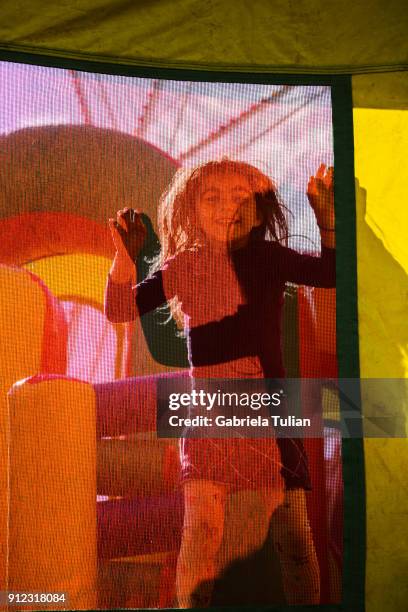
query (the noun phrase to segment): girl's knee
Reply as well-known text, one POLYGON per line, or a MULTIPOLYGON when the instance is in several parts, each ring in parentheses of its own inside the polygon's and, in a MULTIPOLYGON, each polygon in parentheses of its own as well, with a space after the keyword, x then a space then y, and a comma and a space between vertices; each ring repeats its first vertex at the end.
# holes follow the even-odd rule
POLYGON ((202 551, 205 550, 207 554, 216 553, 221 543, 223 535, 223 525, 220 525, 211 520, 202 519, 198 519, 183 527, 182 537, 184 543, 188 541, 202 551))
POLYGON ((265 508, 268 519, 270 519, 273 514, 284 502, 285 497, 284 490, 280 488, 275 489, 265 490, 263 494, 264 500, 265 508))
POLYGON ((189 481, 185 486, 184 490, 185 504, 185 512, 183 530, 183 545, 190 543, 205 551, 208 556, 216 553, 221 543, 224 527, 225 487, 206 481, 189 481))
POLYGON ((292 555, 294 551, 299 552, 300 556, 305 557, 314 554, 314 547, 313 536, 308 517, 305 493, 303 490, 294 490, 292 491, 287 491, 283 502, 274 514, 271 523, 273 538, 278 550, 283 550, 292 555))
POLYGON ((223 520, 226 495, 226 491, 224 485, 218 485, 209 481, 202 481, 188 481, 184 486, 185 518, 185 522, 193 518, 204 518, 212 522, 218 523, 223 520))

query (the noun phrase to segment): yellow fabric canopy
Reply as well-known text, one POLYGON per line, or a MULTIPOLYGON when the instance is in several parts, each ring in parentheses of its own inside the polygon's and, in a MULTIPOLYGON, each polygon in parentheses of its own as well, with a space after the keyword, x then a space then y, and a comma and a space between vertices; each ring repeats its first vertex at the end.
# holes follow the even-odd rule
POLYGON ((128 0, 80 0, 73 2, 29 0, 3 4, 0 22, 0 43, 3 49, 135 65, 165 66, 235 70, 320 73, 343 73, 380 72, 408 68, 407 32, 408 28, 406 5, 400 0, 358 0, 347 2, 335 0, 329 3, 321 0, 298 0, 292 3, 285 0, 257 0, 251 3, 244 0, 165 0, 144 2, 128 0))

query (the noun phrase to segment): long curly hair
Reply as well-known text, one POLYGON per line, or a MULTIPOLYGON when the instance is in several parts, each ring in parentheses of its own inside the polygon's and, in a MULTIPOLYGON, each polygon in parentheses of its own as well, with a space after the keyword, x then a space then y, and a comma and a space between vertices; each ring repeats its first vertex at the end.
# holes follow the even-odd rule
MULTIPOLYGON (((186 250, 196 250, 205 243, 205 237, 197 218, 196 211, 196 200, 201 190, 203 181, 208 178, 232 173, 245 177, 252 189, 255 199, 258 217, 261 221, 260 225, 251 232, 251 238, 267 239, 287 243, 288 230, 287 219, 287 208, 283 205, 274 182, 257 168, 247 163, 224 158, 219 161, 210 161, 191 169, 182 168, 178 170, 169 186, 161 196, 158 209, 158 228, 161 247, 159 256, 154 260, 151 272, 159 269, 172 257, 186 250)), ((174 298, 170 303, 170 309, 179 326, 182 326, 183 317, 178 299, 174 298)))

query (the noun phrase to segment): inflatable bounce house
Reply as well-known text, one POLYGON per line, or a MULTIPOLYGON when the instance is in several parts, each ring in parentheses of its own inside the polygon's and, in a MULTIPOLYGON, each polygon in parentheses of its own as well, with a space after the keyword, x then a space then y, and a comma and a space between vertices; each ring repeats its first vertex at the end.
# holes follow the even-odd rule
MULTIPOLYGON (((407 11, 402 2, 308 3, 162 1, 149 3, 91 0, 68 4, 31 1, 3 7, 0 18, 0 581, 0 610, 240 607, 357 612, 408 611, 408 504, 404 471, 408 459, 406 418, 408 373, 406 151, 408 138, 407 11), (283 379, 300 384, 297 418, 315 429, 280 438, 275 430, 267 437, 224 432, 199 441, 161 427, 163 388, 191 390, 192 380, 214 390, 214 379, 283 379), (255 211, 244 244, 231 237, 232 253, 206 246, 225 223, 227 204, 255 211), (114 280, 120 237, 133 266, 131 278, 114 280), (143 239, 133 259, 130 252, 136 217, 143 224, 143 239), (214 160, 221 169, 192 188, 214 160), (262 226, 272 194, 276 196, 272 221, 262 226), (255 477, 266 461, 271 460, 261 487, 255 477), (204 216, 210 206, 223 208, 213 222, 204 216), (201 468, 193 463, 194 449, 200 448, 201 468), (165 297, 178 273, 179 289, 165 297), (334 185, 334 215, 328 215, 334 185), (221 449, 213 472, 214 448, 221 449), (195 224, 201 229, 189 243, 195 224)), ((247 217, 232 221, 239 238, 247 217)))

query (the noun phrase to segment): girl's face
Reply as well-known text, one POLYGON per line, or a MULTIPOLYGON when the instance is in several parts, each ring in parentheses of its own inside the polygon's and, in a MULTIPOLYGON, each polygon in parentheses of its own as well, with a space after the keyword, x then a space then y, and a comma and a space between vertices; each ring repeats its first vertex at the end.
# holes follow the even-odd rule
POLYGON ((242 175, 232 172, 228 172, 204 178, 202 182, 200 192, 196 200, 196 210, 197 220, 209 241, 221 244, 228 244, 236 248, 246 244, 249 234, 253 227, 260 225, 262 219, 258 218, 253 190, 247 179, 242 175))

